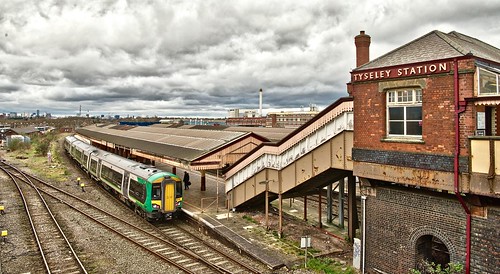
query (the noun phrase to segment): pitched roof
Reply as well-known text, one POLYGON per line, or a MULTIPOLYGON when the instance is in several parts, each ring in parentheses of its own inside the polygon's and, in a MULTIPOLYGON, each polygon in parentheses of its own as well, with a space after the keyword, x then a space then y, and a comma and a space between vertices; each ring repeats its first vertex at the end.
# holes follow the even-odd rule
POLYGON ((12 128, 12 131, 16 132, 16 133, 21 135, 25 134, 40 133, 40 131, 34 127, 32 126, 30 127, 12 128))
POLYGON ((453 31, 447 34, 440 31, 435 30, 410 42, 396 49, 353 70, 354 71, 385 67, 443 59, 464 56, 471 53, 475 56, 500 63, 500 49, 469 36, 453 31))
MULTIPOLYGON (((139 149, 148 152, 188 161, 192 161, 203 156, 252 134, 247 132, 229 132, 217 130, 207 130, 185 129, 172 128, 150 127, 143 126, 135 127, 117 127, 113 125, 102 126, 93 125, 77 129, 77 133, 90 137, 115 143, 126 147, 139 149)), ((258 137, 266 141, 263 137, 258 137)))

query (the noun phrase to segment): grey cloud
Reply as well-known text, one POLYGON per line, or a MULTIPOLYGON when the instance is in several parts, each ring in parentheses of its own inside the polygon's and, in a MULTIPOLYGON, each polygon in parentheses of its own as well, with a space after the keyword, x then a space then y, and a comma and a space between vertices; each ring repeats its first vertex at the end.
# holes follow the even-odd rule
POLYGON ((263 88, 265 106, 272 109, 293 108, 314 104, 324 107, 338 98, 347 95, 345 83, 349 81, 349 71, 353 69, 355 61, 354 36, 364 29, 372 36, 372 59, 435 29, 446 31, 456 30, 493 44, 500 45, 499 30, 496 15, 500 13, 497 1, 488 0, 479 5, 465 1, 451 2, 412 1, 383 1, 334 2, 325 0, 291 1, 246 0, 223 2, 212 0, 174 1, 62 0, 0 1, 0 112, 13 109, 30 112, 35 108, 50 112, 74 114, 80 104, 91 113, 102 113, 162 115, 225 115, 230 108, 258 108, 258 89, 263 88), (35 99, 35 104, 25 105, 22 100, 35 99))

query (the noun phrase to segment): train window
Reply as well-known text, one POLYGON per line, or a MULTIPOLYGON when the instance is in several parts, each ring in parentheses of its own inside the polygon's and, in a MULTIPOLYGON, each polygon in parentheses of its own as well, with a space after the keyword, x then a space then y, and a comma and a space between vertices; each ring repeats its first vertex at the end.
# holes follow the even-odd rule
POLYGON ((81 158, 82 154, 81 151, 80 151, 77 149, 76 148, 74 153, 75 155, 75 159, 77 159, 77 161, 81 162, 81 158))
POLYGON ((104 165, 102 165, 101 173, 101 177, 107 181, 108 182, 114 185, 119 189, 121 189, 122 174, 119 173, 104 165))
POLYGON ((144 203, 146 199, 146 189, 144 184, 140 184, 138 181, 131 179, 130 180, 129 195, 136 199, 142 203, 144 203))
POLYGON ((90 170, 92 173, 96 173, 97 169, 97 161, 92 159, 91 158, 90 170))
POLYGON ((116 171, 113 171, 113 178, 112 178, 114 183, 117 184, 118 188, 122 189, 121 188, 122 180, 123 176, 122 174, 116 171))
POLYGON ((152 199, 155 200, 160 200, 161 198, 161 184, 153 184, 152 189, 152 199))

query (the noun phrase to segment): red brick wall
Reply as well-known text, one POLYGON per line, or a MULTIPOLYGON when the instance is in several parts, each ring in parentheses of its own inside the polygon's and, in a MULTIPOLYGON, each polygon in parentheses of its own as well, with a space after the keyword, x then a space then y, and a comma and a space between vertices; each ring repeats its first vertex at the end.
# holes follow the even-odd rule
POLYGON ((378 84, 375 82, 371 83, 368 83, 352 85, 353 89, 354 119, 354 146, 357 147, 369 148, 378 147, 381 139, 385 136, 385 116, 385 96, 384 96, 378 92, 378 84))
MULTIPOLYGON (((466 215, 458 201, 454 196, 410 189, 387 187, 378 187, 377 192, 377 197, 371 196, 367 198, 367 211, 366 266, 369 274, 374 268, 389 273, 408 273, 409 268, 415 268, 416 256, 415 244, 419 237, 426 235, 432 235, 437 237, 446 244, 452 261, 461 263, 465 266, 465 241, 466 215)), ((489 206, 485 217, 472 216, 471 263, 471 273, 497 273, 498 267, 499 245, 497 240, 500 227, 500 207, 489 206)))
MULTIPOLYGON (((426 86, 423 90, 423 98, 422 109, 423 113, 422 132, 423 144, 382 141, 386 136, 386 93, 380 92, 378 86, 379 82, 367 82, 352 85, 354 101, 355 117, 354 134, 354 147, 381 150, 391 150, 411 152, 452 155, 455 149, 454 144, 455 132, 454 81, 453 70, 450 74, 440 75, 423 78, 426 86)), ((459 90, 461 99, 473 96, 474 78, 474 63, 470 60, 459 61, 459 90)), ((461 144, 461 155, 468 155, 468 141, 467 136, 473 135, 475 127, 475 119, 472 106, 469 106, 460 118, 461 144)))

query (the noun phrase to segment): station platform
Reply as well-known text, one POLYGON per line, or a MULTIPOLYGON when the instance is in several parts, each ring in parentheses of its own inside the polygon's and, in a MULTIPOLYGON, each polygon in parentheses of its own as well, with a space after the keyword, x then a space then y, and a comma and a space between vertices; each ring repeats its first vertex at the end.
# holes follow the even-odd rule
MULTIPOLYGON (((184 190, 184 199, 183 210, 185 214, 207 229, 210 233, 236 248, 241 252, 265 265, 272 270, 278 269, 293 263, 293 257, 281 252, 276 252, 276 237, 272 235, 277 231, 277 201, 272 202, 268 222, 271 231, 268 235, 256 234, 255 230, 259 229, 265 231, 266 226, 263 218, 256 220, 246 217, 252 215, 245 212, 238 212, 227 209, 224 182, 221 178, 206 174, 206 191, 201 191, 200 177, 198 173, 188 170, 192 184, 188 190, 184 190)), ((292 203, 287 201, 282 204, 283 214, 287 214, 282 223, 289 223, 291 218, 299 219, 299 225, 294 225, 292 229, 300 233, 318 235, 314 241, 326 241, 333 242, 330 247, 322 248, 321 252, 334 253, 340 253, 345 252, 347 232, 334 224, 327 224, 326 217, 322 222, 322 226, 319 230, 317 219, 317 209, 307 210, 308 222, 301 222, 304 216, 303 202, 296 200, 292 203)), ((182 175, 185 171, 177 169, 177 174, 182 175)), ((262 216, 264 210, 258 209, 262 216)), ((289 234, 290 230, 284 233, 289 234)), ((161 166, 165 170, 169 169, 161 166)))
POLYGON ((255 239, 251 235, 248 231, 249 227, 248 222, 243 219, 240 214, 227 210, 223 183, 219 182, 218 185, 213 179, 206 183, 206 191, 201 191, 200 180, 193 179, 197 175, 190 174, 192 184, 188 190, 184 190, 184 200, 183 209, 184 213, 204 227, 209 230, 211 234, 222 239, 248 256, 257 260, 272 270, 281 268, 287 263, 285 258, 283 258, 263 243, 255 239), (217 193, 217 184, 219 189, 217 193))

